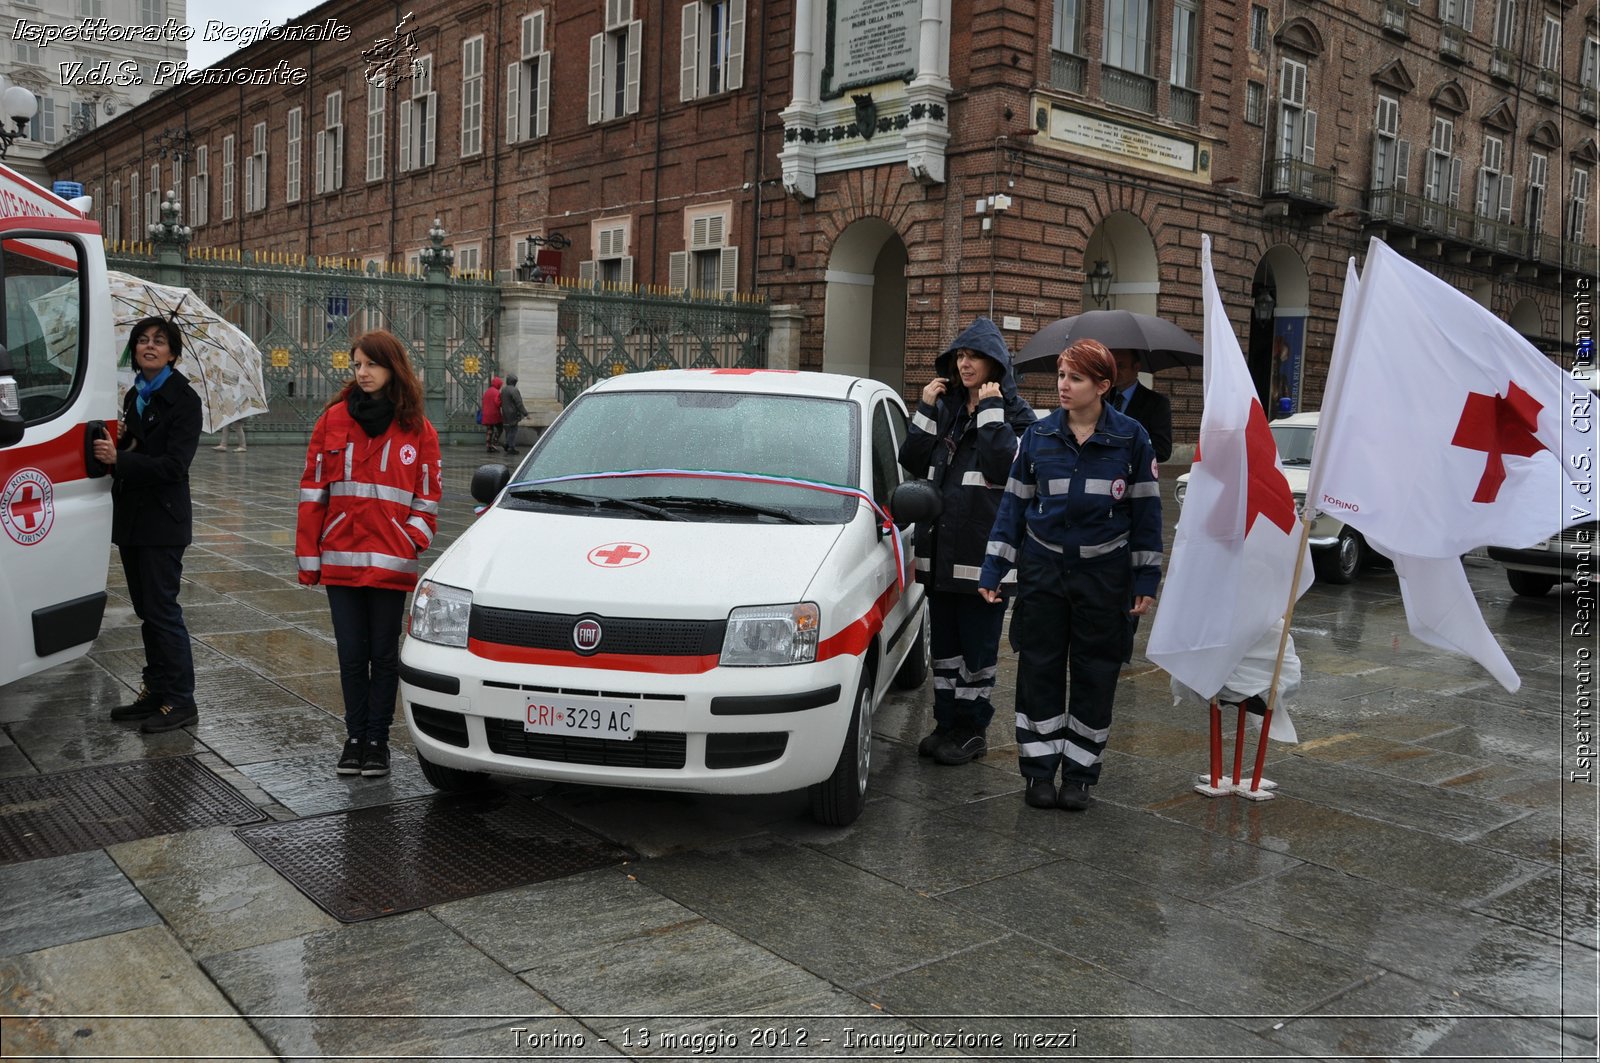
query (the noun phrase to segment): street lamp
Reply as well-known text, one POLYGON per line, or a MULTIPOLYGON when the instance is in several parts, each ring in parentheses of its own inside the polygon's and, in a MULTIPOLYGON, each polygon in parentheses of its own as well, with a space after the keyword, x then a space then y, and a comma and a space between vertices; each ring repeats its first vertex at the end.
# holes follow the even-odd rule
POLYGON ((571 246, 571 240, 558 232, 553 232, 546 235, 531 235, 527 238, 525 255, 521 263, 515 268, 516 278, 519 282, 539 281, 544 279, 544 273, 537 261, 537 248, 546 247, 556 251, 561 251, 571 246))
POLYGON ((152 241, 159 250, 180 250, 190 241, 192 234, 192 227, 179 223, 181 205, 176 198, 173 190, 167 190, 159 209, 160 221, 149 223, 147 230, 152 241))
POLYGON ((160 158, 165 159, 172 155, 187 162, 195 139, 186 127, 180 129, 169 128, 161 132, 156 139, 160 158))
POLYGON ((1087 275, 1091 297, 1098 306, 1104 308, 1109 304, 1110 290, 1114 275, 1106 259, 1098 259, 1093 268, 1087 275))
MULTIPOLYGON (((27 124, 38 111, 38 101, 32 92, 19 85, 9 85, 0 94, 0 158, 4 158, 14 141, 25 136, 27 124), (8 129, 7 122, 14 127, 8 129)), ((0 85, 6 85, 5 79, 0 78, 0 85)))
POLYGON ((444 240, 447 234, 440 218, 436 217, 427 233, 431 245, 423 248, 419 253, 419 260, 424 268, 431 271, 436 268, 448 271, 453 264, 454 254, 452 250, 444 246, 444 240))
POLYGON ((1256 286, 1253 302, 1253 314, 1256 321, 1261 322, 1267 322, 1273 320, 1276 301, 1275 286, 1268 280, 1256 286))

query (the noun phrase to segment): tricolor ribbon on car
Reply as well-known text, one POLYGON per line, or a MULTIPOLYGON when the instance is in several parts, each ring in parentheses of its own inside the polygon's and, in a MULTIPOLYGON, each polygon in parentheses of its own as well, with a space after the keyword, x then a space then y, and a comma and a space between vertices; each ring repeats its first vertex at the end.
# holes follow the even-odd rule
POLYGON ((904 593, 905 569, 902 540, 889 513, 862 489, 803 479, 759 474, 725 471, 664 469, 582 473, 509 483, 508 488, 544 487, 553 484, 591 480, 651 477, 730 481, 788 486, 840 496, 853 497, 865 504, 878 520, 880 529, 890 540, 896 563, 896 590, 904 593))

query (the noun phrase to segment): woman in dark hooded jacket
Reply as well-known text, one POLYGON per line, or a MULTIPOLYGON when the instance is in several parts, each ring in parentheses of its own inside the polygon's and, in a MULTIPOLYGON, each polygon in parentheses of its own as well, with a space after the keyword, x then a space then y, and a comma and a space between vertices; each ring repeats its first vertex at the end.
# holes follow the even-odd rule
POLYGON ((1010 354, 999 330, 988 318, 978 317, 935 361, 936 376, 923 390, 898 459, 914 476, 926 475, 943 493, 943 511, 934 526, 918 529, 915 550, 916 578, 927 587, 934 677, 934 730, 919 743, 919 755, 933 757, 939 764, 964 764, 987 752, 986 731, 994 712, 991 702, 1005 603, 988 604, 977 593, 989 535, 1021 434, 1035 421, 1034 411, 1017 395, 1010 354))

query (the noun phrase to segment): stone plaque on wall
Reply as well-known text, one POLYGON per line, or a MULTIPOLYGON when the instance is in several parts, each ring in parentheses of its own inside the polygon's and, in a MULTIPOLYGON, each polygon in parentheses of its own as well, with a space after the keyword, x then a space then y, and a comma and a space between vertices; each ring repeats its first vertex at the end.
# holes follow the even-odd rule
POLYGON ((921 0, 830 0, 825 65, 822 71, 821 94, 824 99, 837 98, 852 88, 897 80, 910 80, 916 73, 921 0))

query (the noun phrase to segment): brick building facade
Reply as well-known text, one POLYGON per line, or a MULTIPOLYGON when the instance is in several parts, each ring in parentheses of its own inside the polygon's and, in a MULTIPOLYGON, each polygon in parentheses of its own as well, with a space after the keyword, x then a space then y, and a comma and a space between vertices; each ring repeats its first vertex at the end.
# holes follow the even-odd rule
MULTIPOLYGON (((1597 22, 1593 0, 1271 0, 668 0, 450 0, 414 19, 374 0, 329 0, 290 25, 349 29, 345 40, 261 40, 212 68, 219 81, 251 69, 264 84, 185 84, 164 92, 50 155, 52 176, 84 182, 111 239, 140 239, 160 189, 177 186, 198 246, 340 256, 404 267, 441 218, 460 269, 512 269, 532 235, 569 238, 561 273, 598 281, 760 292, 805 314, 802 367, 868 373, 916 393, 943 344, 978 313, 992 314, 1016 349, 1043 323, 1093 307, 1087 276, 1109 273, 1108 305, 1161 314, 1200 335, 1200 235, 1214 236, 1218 280, 1265 400, 1318 406, 1347 262, 1377 235, 1469 293, 1556 356, 1569 359, 1582 294, 1593 289, 1597 227, 1588 205, 1596 157, 1597 22)), ((1199 371, 1162 372, 1154 383, 1173 397, 1180 441, 1194 438, 1199 371)), ((1036 399, 1053 403, 1053 385, 1039 379, 1036 399)))

